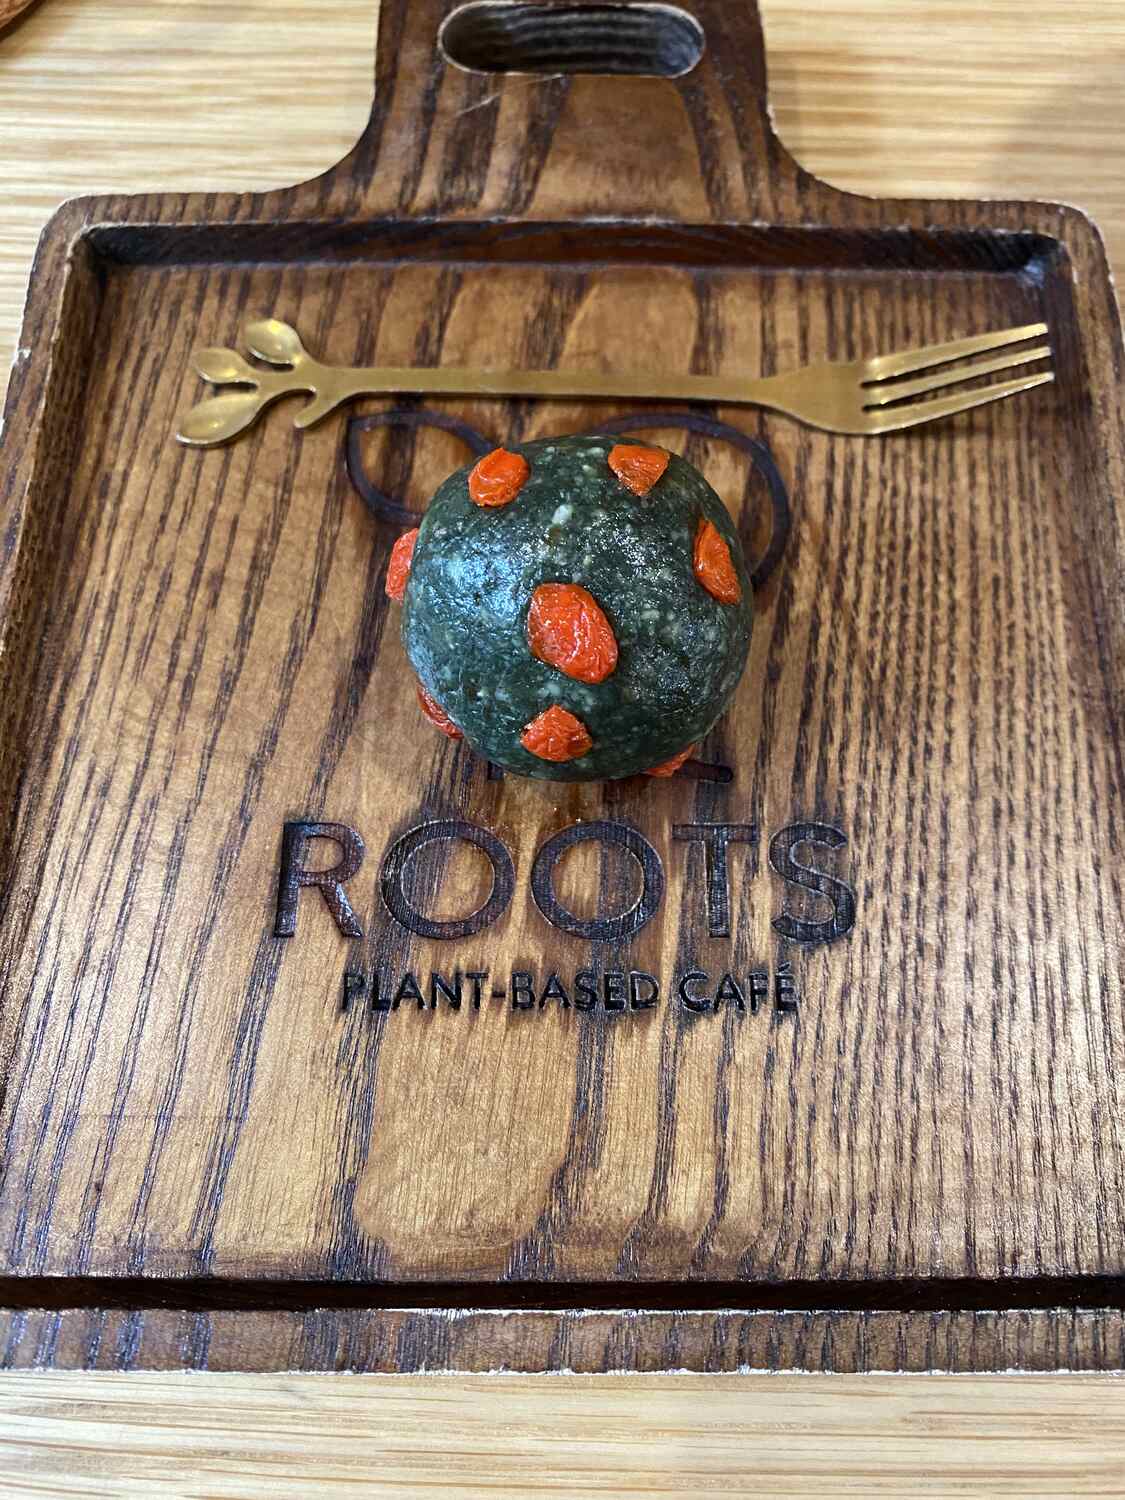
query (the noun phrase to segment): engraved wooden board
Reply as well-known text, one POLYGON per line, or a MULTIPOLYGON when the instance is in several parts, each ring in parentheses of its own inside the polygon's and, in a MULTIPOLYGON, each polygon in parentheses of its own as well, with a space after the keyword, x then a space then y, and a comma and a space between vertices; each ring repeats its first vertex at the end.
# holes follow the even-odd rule
MULTIPOLYGON (((0 1362, 246 1368, 1115 1368, 1123 1365, 1122 856, 1121 332, 1099 237, 1077 210, 1044 204, 887 202, 843 195, 801 172, 769 127, 760 30, 751 6, 692 0, 707 50, 682 77, 485 73, 447 64, 436 44, 445 0, 383 0, 373 119, 353 154, 323 178, 280 193, 79 200, 59 211, 39 251, 6 417, 3 457, 3 956, 0 1362), (229 449, 188 452, 172 436, 200 388, 189 355, 270 314, 293 324, 322 359, 763 373, 1046 319, 1056 351, 1056 385, 927 429, 875 441, 832 437, 733 407, 709 414, 767 443, 791 494, 794 527, 783 563, 760 593, 750 664, 734 708, 699 754, 732 778, 560 786, 502 779, 420 721, 382 577, 398 527, 374 517, 347 474, 343 418, 297 434, 286 403, 229 449), (294 936, 275 936, 286 824, 338 824, 365 857, 343 886, 364 937, 345 938, 315 885, 298 890, 294 936), (508 857, 511 898, 468 936, 426 937, 427 924, 467 925, 508 857)), ((417 507, 467 450, 439 427, 352 429, 366 481, 417 507)), ((483 400, 427 403, 497 440, 585 430, 634 408, 483 400)), ((766 486, 732 447, 689 435, 687 445, 760 551, 768 528, 766 486)), ((290 871, 331 865, 340 849, 318 838, 290 843, 290 871)), ((597 46, 613 47, 613 15, 590 21, 597 46)))

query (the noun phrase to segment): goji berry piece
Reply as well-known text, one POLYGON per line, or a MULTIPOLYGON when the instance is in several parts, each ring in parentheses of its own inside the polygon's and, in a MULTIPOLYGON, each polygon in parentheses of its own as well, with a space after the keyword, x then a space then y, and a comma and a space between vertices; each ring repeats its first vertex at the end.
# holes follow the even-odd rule
POLYGON ((399 536, 394 544, 388 564, 385 585, 385 593, 392 599, 398 602, 402 602, 407 581, 410 573, 414 548, 419 534, 419 529, 415 528, 399 536))
POLYGON ((553 762, 566 762, 584 756, 593 746, 593 741, 583 722, 567 710, 556 704, 540 714, 526 726, 520 740, 524 748, 541 759, 553 762))
POLYGON ((608 464, 623 484, 638 496, 646 495, 663 475, 670 461, 669 453, 661 449, 638 445, 616 444, 608 454, 608 464))
POLYGON ((703 517, 699 523, 694 542, 693 568, 696 579, 715 599, 727 604, 737 604, 741 598, 741 585, 732 560, 728 544, 710 520, 703 517))
POLYGON ((519 455, 498 447, 481 458, 470 472, 468 482, 469 494, 474 503, 483 507, 500 507, 512 501, 527 480, 530 471, 526 460, 519 455))
POLYGON ((545 583, 535 588, 527 616, 527 634, 532 655, 572 678, 593 684, 602 682, 614 671, 618 660, 618 647, 612 627, 598 603, 586 589, 574 583, 545 583))
POLYGON ((439 703, 427 691, 419 681, 417 687, 417 696, 422 713, 431 724, 452 739, 463 739, 463 733, 448 716, 439 703))
POLYGON ((643 772, 646 776, 663 778, 673 776, 692 755, 697 747, 693 744, 669 759, 643 772))

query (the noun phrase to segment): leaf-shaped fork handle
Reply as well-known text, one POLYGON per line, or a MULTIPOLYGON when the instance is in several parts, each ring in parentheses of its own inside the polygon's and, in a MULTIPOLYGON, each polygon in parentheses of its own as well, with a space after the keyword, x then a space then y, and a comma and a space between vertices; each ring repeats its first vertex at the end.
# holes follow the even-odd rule
POLYGON ((310 357, 295 329, 276 318, 251 322, 245 329, 245 339, 252 353, 274 369, 251 365, 234 349, 212 347, 199 350, 192 359, 198 374, 215 386, 229 388, 204 400, 189 410, 176 437, 189 446, 208 447, 228 441, 249 428, 267 407, 285 395, 310 392, 314 398, 297 416, 296 425, 304 427, 326 415, 338 401, 321 403, 319 392, 337 372, 310 357))

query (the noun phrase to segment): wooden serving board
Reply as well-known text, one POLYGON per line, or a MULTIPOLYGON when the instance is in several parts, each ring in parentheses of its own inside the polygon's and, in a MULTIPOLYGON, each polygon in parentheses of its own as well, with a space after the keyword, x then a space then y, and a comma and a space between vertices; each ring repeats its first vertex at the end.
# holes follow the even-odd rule
MULTIPOLYGON (((0 1364, 313 1369, 1125 1368, 1125 1021, 1122 999, 1122 342, 1107 266, 1095 228, 1075 209, 1034 203, 880 202, 839 193, 802 173, 770 129, 759 21, 750 5, 690 0, 707 45, 692 67, 693 24, 668 8, 562 16, 569 61, 604 69, 649 59, 677 77, 561 72, 552 18, 522 19, 545 73, 474 71, 446 62, 436 42, 447 0, 383 0, 373 118, 353 153, 328 175, 282 193, 83 199, 60 210, 40 247, 7 409, 3 457, 3 839, 0 1364), (237 344, 244 321, 281 317, 326 361, 765 373, 1046 319, 1056 353, 1056 385, 942 424, 875 441, 828 436, 740 408, 704 413, 768 444, 792 497, 793 531, 781 565, 760 592, 751 660, 734 708, 699 754, 722 778, 559 786, 502 778, 421 723, 382 579, 397 526, 363 504, 359 483, 415 508, 467 453, 453 430, 423 425, 329 422, 298 434, 287 402, 229 448, 190 452, 173 441, 182 413, 205 393, 189 366, 193 348, 237 344), (361 862, 343 885, 363 938, 345 937, 315 884, 295 890, 295 934, 276 936, 283 870, 323 871, 340 849, 307 825, 328 825, 361 862)), ((591 429, 631 406, 448 400, 429 407, 498 441, 591 429)), ((728 501, 754 550, 765 545, 767 487, 738 448, 670 427, 648 435, 689 452, 728 501)), ((519 62, 508 10, 493 5, 452 23, 463 60, 519 62)))

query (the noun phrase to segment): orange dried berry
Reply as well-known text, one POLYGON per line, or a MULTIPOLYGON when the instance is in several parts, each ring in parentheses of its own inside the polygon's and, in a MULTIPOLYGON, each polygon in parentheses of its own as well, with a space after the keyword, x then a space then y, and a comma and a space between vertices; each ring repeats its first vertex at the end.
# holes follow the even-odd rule
POLYGON ((701 518, 694 541, 693 569, 696 579, 715 599, 727 604, 737 604, 741 598, 741 585, 731 557, 729 546, 710 519, 701 518))
POLYGON ((400 536, 394 544, 388 564, 385 585, 385 593, 392 599, 398 602, 402 602, 411 568, 414 549, 420 530, 415 528, 400 536))
POLYGON ((646 776, 663 778, 673 776, 692 755, 697 747, 693 744, 664 762, 645 771, 646 776))
POLYGON ((417 685, 417 696, 422 713, 431 724, 452 739, 463 739, 462 732, 447 715, 442 707, 426 690, 420 682, 417 685))
POLYGON ((638 496, 646 495, 663 475, 670 461, 669 453, 661 449, 637 445, 616 444, 608 455, 608 464, 623 484, 638 496))
POLYGON ((576 759, 586 754, 594 745, 585 724, 567 710, 556 704, 540 714, 526 726, 520 740, 526 750, 544 760, 560 763, 576 759))
POLYGON ((498 448, 481 458, 470 472, 468 483, 470 498, 480 507, 498 507, 511 503, 529 476, 529 466, 523 456, 498 448))
POLYGON ((614 671, 618 660, 618 647, 612 627, 598 603, 586 589, 574 583, 545 583, 535 588, 527 616, 527 634, 532 655, 572 678, 593 684, 600 683, 614 671))

